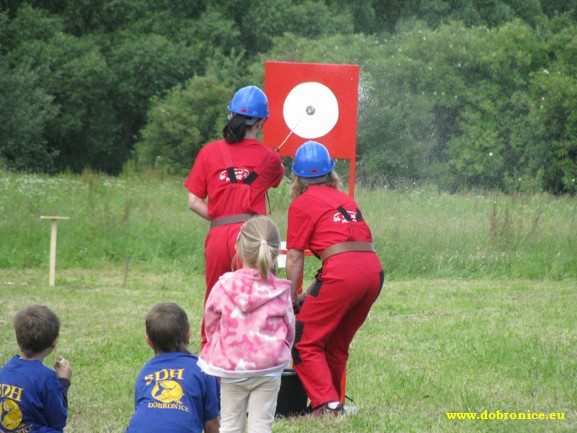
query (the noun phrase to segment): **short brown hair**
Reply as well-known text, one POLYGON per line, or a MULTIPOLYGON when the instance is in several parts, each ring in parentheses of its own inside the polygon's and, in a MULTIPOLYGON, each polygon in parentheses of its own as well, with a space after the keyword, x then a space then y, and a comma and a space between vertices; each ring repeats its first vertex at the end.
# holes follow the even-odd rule
POLYGON ((14 326, 17 342, 23 354, 29 356, 39 353, 52 346, 52 345, 59 335, 60 327, 60 321, 56 315, 47 307, 43 305, 32 305, 17 313, 14 319, 14 326))
POLYGON ((153 306, 147 315, 145 320, 146 332, 156 352, 162 353, 177 352, 189 353, 187 349, 187 336, 190 326, 188 317, 186 313, 180 306, 175 303, 160 303, 153 306))

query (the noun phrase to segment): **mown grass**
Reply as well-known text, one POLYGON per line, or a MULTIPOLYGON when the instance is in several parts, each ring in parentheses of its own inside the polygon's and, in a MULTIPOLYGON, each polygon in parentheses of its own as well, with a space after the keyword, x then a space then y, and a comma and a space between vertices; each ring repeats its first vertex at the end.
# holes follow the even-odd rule
MULTIPOLYGON (((321 432, 529 432, 574 432, 577 428, 577 390, 575 386, 577 367, 576 291, 574 281, 488 281, 426 280, 387 282, 365 325, 360 330, 352 346, 347 376, 347 394, 359 412, 340 420, 290 419, 276 421, 274 431, 288 433, 321 432), (563 412, 566 419, 559 421, 449 421, 445 412, 481 412, 485 410, 508 412, 563 412)), ((10 321, 16 311, 31 303, 46 303, 60 315, 63 325, 58 350, 46 360, 51 366, 55 354, 62 354, 74 364, 73 385, 70 391, 71 412, 67 432, 94 433, 123 431, 132 412, 132 390, 136 374, 152 353, 144 341, 144 315, 155 302, 176 301, 187 310, 195 329, 200 325, 203 290, 202 277, 192 277, 186 272, 159 273, 142 271, 134 274, 125 288, 120 287, 124 278, 115 270, 63 270, 55 287, 49 289, 44 271, 35 269, 17 272, 12 275, 25 285, 1 287, 0 297, 3 307, 0 316, 0 358, 5 361, 17 350, 10 321)))
MULTIPOLYGON (((347 432, 577 432, 577 308, 576 198, 544 196, 504 196, 497 194, 445 195, 432 190, 392 191, 357 189, 356 196, 370 225, 388 277, 383 292, 353 343, 347 376, 347 391, 359 413, 340 419, 320 421, 313 419, 277 420, 274 430, 281 433, 347 432), (564 412, 564 421, 449 421, 445 412, 481 412, 485 410, 507 412, 564 412)), ((132 391, 136 374, 152 354, 144 341, 144 315, 155 302, 176 301, 186 309, 196 330, 200 327, 204 289, 202 249, 207 226, 188 212, 181 178, 109 178, 89 173, 79 176, 42 177, 0 173, 0 363, 17 351, 10 320, 18 310, 32 303, 45 303, 56 311, 63 323, 58 352, 72 361, 74 370, 68 433, 122 432, 132 413, 132 391), (56 288, 48 287, 49 222, 39 220, 41 215, 64 215, 72 218, 59 224, 56 288)), ((271 194, 272 212, 282 231, 286 230, 286 185, 271 194)), ((307 258, 307 278, 311 277, 319 262, 307 258)))

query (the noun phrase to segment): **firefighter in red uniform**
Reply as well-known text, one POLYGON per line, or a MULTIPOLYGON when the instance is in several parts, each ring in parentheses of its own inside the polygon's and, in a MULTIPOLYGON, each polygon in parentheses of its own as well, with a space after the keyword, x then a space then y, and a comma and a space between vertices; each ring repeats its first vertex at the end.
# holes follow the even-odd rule
MULTIPOLYGON (((241 225, 253 215, 266 215, 266 194, 269 188, 279 186, 284 174, 284 168, 279 154, 267 148, 257 139, 257 135, 262 128, 269 115, 267 96, 256 86, 247 86, 237 91, 228 107, 229 113, 228 122, 223 131, 223 140, 209 143, 201 149, 184 184, 189 192, 189 208, 195 213, 211 222, 210 229, 205 241, 206 279, 206 288, 205 301, 218 278, 233 267, 238 267, 240 263, 232 263, 236 253, 235 246, 241 225)), ((207 342, 203 325, 201 331, 203 345, 207 342)))
POLYGON ((298 148, 293 162, 291 193, 293 200, 288 211, 287 256, 287 277, 292 281, 291 294, 295 311, 299 311, 296 323, 296 337, 293 349, 293 363, 311 402, 310 408, 315 416, 344 414, 341 384, 349 354, 348 350, 353 337, 364 322, 383 285, 384 273, 379 259, 373 248, 371 232, 356 202, 347 194, 337 189, 340 181, 334 170, 335 163, 323 145, 309 140, 298 148), (322 262, 322 267, 317 274, 314 282, 306 292, 297 295, 304 264, 304 252, 309 248, 322 262))

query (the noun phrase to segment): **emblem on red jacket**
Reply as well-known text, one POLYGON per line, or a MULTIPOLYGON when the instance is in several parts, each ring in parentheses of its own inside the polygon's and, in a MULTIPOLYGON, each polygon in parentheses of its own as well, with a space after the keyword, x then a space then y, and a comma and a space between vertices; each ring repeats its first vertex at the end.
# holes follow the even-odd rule
POLYGON ((356 212, 351 211, 347 211, 350 217, 350 221, 345 218, 340 211, 337 211, 333 216, 333 222, 336 223, 341 223, 346 224, 350 222, 357 222, 357 216, 356 212))
MULTIPOLYGON (((240 182, 247 178, 249 174, 249 170, 244 168, 235 168, 235 175, 238 183, 239 182, 240 182)), ((230 179, 227 170, 223 170, 219 175, 219 180, 221 181, 225 181, 230 182, 230 179)))

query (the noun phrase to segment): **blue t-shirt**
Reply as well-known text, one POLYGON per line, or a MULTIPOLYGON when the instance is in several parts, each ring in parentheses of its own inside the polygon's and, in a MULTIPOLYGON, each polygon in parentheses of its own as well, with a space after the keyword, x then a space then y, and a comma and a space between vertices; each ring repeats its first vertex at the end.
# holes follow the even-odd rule
POLYGON ((16 355, 4 365, 0 372, 0 432, 13 432, 17 430, 30 431, 37 433, 62 433, 67 420, 68 413, 66 399, 61 385, 54 370, 47 367, 39 360, 25 360, 16 355))
POLYGON ((160 432, 183 433, 201 433, 204 428, 204 422, 218 417, 220 412, 220 390, 217 378, 204 374, 197 365, 198 357, 180 352, 159 354, 148 361, 139 374, 136 380, 134 393, 135 399, 135 412, 125 433, 155 433, 160 432))

